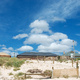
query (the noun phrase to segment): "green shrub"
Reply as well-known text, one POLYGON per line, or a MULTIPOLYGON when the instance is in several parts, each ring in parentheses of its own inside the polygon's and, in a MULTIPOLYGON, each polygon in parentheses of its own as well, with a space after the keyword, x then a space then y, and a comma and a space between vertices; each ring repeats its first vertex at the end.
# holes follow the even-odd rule
POLYGON ((20 72, 16 75, 21 76, 25 74, 21 72, 20 72))
POLYGON ((24 75, 24 73, 20 72, 19 73, 14 75, 14 77, 18 77, 24 75))
POLYGON ((13 65, 11 61, 9 62, 8 62, 5 64, 7 68, 8 67, 12 67, 13 65))
POLYGON ((9 58, 5 57, 0 57, 0 66, 2 66, 7 62, 9 58))
POLYGON ((0 59, 0 65, 1 67, 4 63, 4 61, 0 59))
POLYGON ((11 66, 9 67, 13 67, 17 68, 21 66, 24 62, 26 60, 21 60, 17 58, 11 58, 7 59, 7 61, 5 63, 6 68, 7 67, 11 66))
POLYGON ((31 63, 28 61, 26 61, 26 63, 31 63))
POLYGON ((24 73, 20 72, 19 73, 14 75, 14 78, 18 80, 24 80, 24 73))
POLYGON ((14 68, 13 71, 21 70, 20 69, 20 68, 14 68))
POLYGON ((15 67, 19 67, 25 62, 22 60, 18 60, 20 61, 13 62, 13 66, 15 67))

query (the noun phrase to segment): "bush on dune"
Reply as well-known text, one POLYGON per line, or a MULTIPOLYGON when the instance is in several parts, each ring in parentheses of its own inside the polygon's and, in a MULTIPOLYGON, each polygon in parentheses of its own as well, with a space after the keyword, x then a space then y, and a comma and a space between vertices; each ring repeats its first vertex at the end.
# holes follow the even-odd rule
MULTIPOLYGON (((24 73, 20 72, 19 73, 14 75, 15 78, 19 80, 21 80, 20 78, 23 78, 24 75, 24 73), (21 77, 21 76, 22 76, 23 77, 21 77)), ((23 80, 25 79, 22 79, 23 80)))
POLYGON ((3 66, 8 60, 8 58, 4 57, 0 57, 0 66, 3 66))
POLYGON ((9 62, 6 63, 7 68, 8 66, 18 68, 16 67, 20 67, 24 62, 24 60, 22 60, 15 58, 11 58, 9 62), (8 65, 7 66, 7 64, 8 64, 8 65))
POLYGON ((15 67, 15 68, 19 67, 23 64, 25 60, 21 60, 17 58, 13 58, 1 57, 0 60, 0 66, 6 65, 4 66, 9 67, 15 67))

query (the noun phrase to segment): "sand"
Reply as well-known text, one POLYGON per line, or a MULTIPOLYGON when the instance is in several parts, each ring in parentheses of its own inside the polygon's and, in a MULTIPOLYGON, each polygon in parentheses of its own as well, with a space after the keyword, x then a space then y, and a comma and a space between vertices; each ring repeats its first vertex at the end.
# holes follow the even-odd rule
MULTIPOLYGON (((76 68, 76 63, 74 63, 73 68, 70 60, 67 62, 63 62, 61 63, 57 61, 54 62, 54 65, 52 61, 44 61, 46 62, 42 61, 30 60, 26 60, 24 64, 19 68, 21 69, 17 71, 13 71, 14 68, 7 68, 7 69, 3 66, 4 67, 0 67, 0 80, 15 80, 14 77, 15 76, 12 76, 20 72, 27 73, 28 70, 31 69, 41 69, 43 71, 48 70, 52 70, 52 67, 54 67, 54 69, 67 69, 76 68), (9 73, 13 73, 13 75, 12 75, 10 76, 9 77, 9 73)), ((68 78, 61 78, 47 79, 49 80, 80 80, 80 78, 72 77, 68 78)), ((33 78, 45 78, 42 76, 36 75, 32 75, 33 78)), ((79 62, 79 66, 80 68, 80 60, 79 62)), ((80 69, 79 68, 79 73, 80 73, 80 69)), ((34 79, 29 79, 32 80, 36 80, 34 79)), ((42 80, 47 80, 45 79, 41 79, 42 80)), ((39 79, 37 79, 37 80, 41 80, 39 79)), ((80 76, 80 74, 78 75, 80 76)), ((27 80, 29 80, 28 78, 27 80)))

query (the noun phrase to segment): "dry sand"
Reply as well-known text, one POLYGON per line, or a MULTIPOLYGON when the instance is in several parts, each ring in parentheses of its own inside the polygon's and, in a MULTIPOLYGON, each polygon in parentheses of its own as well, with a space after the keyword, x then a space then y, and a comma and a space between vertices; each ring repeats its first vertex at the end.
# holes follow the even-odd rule
MULTIPOLYGON (((24 62, 26 63, 24 64, 19 68, 21 69, 17 71, 13 71, 13 68, 9 68, 7 69, 3 66, 4 67, 0 67, 0 80, 11 80, 15 80, 13 76, 13 75, 9 76, 9 73, 13 73, 14 75, 18 73, 21 72, 25 73, 30 69, 41 69, 43 71, 48 70, 52 70, 52 67, 54 67, 54 69, 68 69, 73 68, 74 67, 75 69, 76 65, 75 62, 73 66, 72 68, 72 66, 71 61, 68 61, 68 63, 66 62, 62 62, 62 63, 55 61, 54 65, 52 61, 44 61, 46 62, 42 61, 30 60, 28 60, 24 62), (4 78, 5 78, 6 79, 4 79, 4 78)), ((47 79, 50 80, 80 80, 80 78, 76 78, 72 77, 74 78, 61 78, 47 79)), ((44 78, 42 76, 34 75, 34 76, 31 77, 35 78, 44 78)), ((38 80, 47 80, 45 79, 35 79, 38 80)), ((34 79, 26 79, 29 80, 36 80, 34 79)), ((79 62, 79 66, 80 68, 80 60, 79 62)), ((80 73, 80 69, 79 68, 79 73, 80 73)), ((80 74, 78 75, 80 76, 80 74)))

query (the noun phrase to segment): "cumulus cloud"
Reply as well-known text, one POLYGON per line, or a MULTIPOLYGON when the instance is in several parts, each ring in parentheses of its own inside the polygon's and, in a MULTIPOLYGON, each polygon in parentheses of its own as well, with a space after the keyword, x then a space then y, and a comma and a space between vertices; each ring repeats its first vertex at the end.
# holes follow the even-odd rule
MULTIPOLYGON (((40 51, 38 52, 61 52, 65 51, 66 52, 71 51, 73 44, 73 40, 69 39, 62 39, 62 40, 58 42, 60 43, 56 43, 55 40, 53 44, 52 42, 51 44, 47 46, 43 45, 39 45, 37 49, 38 50, 40 51)), ((78 42, 74 41, 74 45, 78 44, 76 43, 78 42)))
POLYGON ((24 42, 24 44, 35 44, 33 43, 40 44, 44 44, 45 45, 50 44, 55 41, 56 42, 57 41, 58 43, 58 41, 63 39, 67 39, 69 37, 65 34, 61 33, 53 33, 55 34, 48 36, 50 35, 40 34, 33 34, 28 37, 24 42))
POLYGON ((29 51, 33 50, 33 47, 29 46, 23 46, 18 49, 16 50, 19 51, 29 51))
MULTIPOLYGON (((69 39, 67 35, 63 33, 58 32, 49 34, 51 31, 49 28, 49 24, 44 20, 36 20, 30 24, 30 28, 32 29, 30 34, 28 34, 30 35, 25 37, 27 37, 23 43, 26 44, 30 45, 31 44, 38 44, 36 45, 37 47, 36 51, 37 50, 40 52, 57 52, 57 53, 65 51, 70 51, 72 48, 73 44, 73 40, 69 39), (47 34, 43 33, 46 32, 47 32, 47 34)), ((16 51, 29 51, 33 50, 33 47, 25 45, 26 46, 23 46, 17 49, 16 51)), ((15 39, 20 38, 20 35, 16 35, 18 36, 15 36, 15 39)), ((57 18, 54 19, 59 20, 61 20, 61 19, 57 18)), ((62 22, 63 21, 66 21, 63 19, 62 17, 62 22)), ((75 45, 77 44, 76 40, 75 43, 74 41, 75 45)))
POLYGON ((32 34, 29 38, 24 41, 24 44, 35 44, 33 43, 40 44, 49 44, 53 41, 48 35, 40 34, 32 34))
POLYGON ((26 34, 19 34, 15 36, 13 36, 13 39, 21 39, 29 36, 26 34))
POLYGON ((39 45, 37 49, 39 52, 57 52, 70 51, 71 50, 71 46, 64 45, 55 43, 51 43, 49 46, 39 45))
POLYGON ((52 34, 54 35, 49 36, 54 40, 66 39, 69 37, 65 34, 57 32, 57 33, 52 34))
POLYGON ((51 33, 51 30, 49 30, 49 24, 44 20, 36 20, 30 24, 30 28, 32 28, 31 33, 38 33, 47 32, 51 33))
MULTIPOLYGON (((43 52, 57 52, 70 51, 72 48, 73 44, 73 40, 67 38, 69 37, 65 34, 57 32, 58 33, 50 34, 52 35, 38 34, 31 34, 24 42, 24 44, 38 44, 39 45, 37 49, 38 51, 43 52)), ((76 45, 77 43, 75 40, 74 44, 76 45)))
MULTIPOLYGON (((73 44, 73 40, 69 39, 63 39, 61 42, 62 45, 72 46, 73 44)), ((78 44, 76 43, 78 42, 74 41, 74 45, 78 44)))

